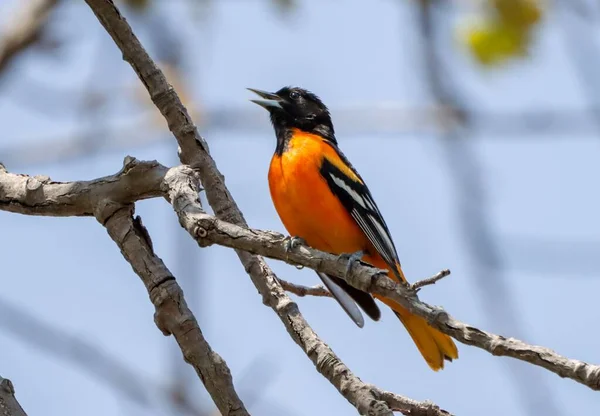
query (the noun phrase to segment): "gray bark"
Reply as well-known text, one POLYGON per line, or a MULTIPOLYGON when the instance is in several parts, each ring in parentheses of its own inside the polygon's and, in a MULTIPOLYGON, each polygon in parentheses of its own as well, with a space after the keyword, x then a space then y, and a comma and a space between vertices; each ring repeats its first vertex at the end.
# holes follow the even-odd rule
POLYGON ((28 416, 18 402, 15 396, 15 391, 13 383, 9 379, 5 379, 0 376, 0 415, 5 416, 28 416))

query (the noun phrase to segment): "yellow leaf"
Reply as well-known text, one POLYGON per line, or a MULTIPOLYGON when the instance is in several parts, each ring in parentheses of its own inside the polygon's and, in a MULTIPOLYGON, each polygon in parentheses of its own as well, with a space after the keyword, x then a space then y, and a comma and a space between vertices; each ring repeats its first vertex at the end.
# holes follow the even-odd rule
POLYGON ((541 0, 492 0, 492 4, 498 13, 500 19, 507 24, 519 27, 530 27, 539 22, 541 18, 542 14, 541 0))
POLYGON ((464 33, 464 41, 469 47, 476 59, 481 63, 488 66, 500 64, 515 56, 521 56, 526 54, 529 41, 528 32, 500 22, 489 22, 485 25, 468 29, 464 33))

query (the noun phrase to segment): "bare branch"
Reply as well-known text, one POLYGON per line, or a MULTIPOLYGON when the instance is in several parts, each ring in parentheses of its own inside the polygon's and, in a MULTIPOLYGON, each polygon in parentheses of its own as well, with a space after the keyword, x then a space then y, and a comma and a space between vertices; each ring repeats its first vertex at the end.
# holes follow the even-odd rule
POLYGON ((388 403, 392 409, 392 410, 401 412, 406 415, 413 416, 452 416, 452 414, 442 409, 438 406, 431 402, 426 401, 422 402, 418 402, 396 394, 386 391, 378 391, 379 397, 388 403))
MULTIPOLYGON (((129 63, 138 76, 149 93, 152 101, 164 117, 170 130, 177 140, 180 148, 180 158, 182 162, 207 173, 214 174, 215 162, 208 154, 208 146, 205 140, 201 137, 191 119, 187 110, 172 87, 167 81, 163 73, 150 57, 133 32, 131 28, 112 0, 85 0, 123 54, 123 59, 129 63)), ((211 182, 202 177, 203 182, 207 185, 211 182)))
POLYGON ((90 181, 70 182, 66 183, 52 182, 47 178, 10 174, 0 164, 0 209, 30 215, 72 216, 95 215, 119 246, 123 254, 144 282, 156 309, 155 322, 165 335, 174 334, 185 358, 195 369, 223 415, 248 415, 233 387, 230 371, 223 359, 212 350, 204 338, 192 313, 187 307, 181 289, 162 261, 154 254, 150 237, 140 219, 132 219, 133 207, 130 203, 137 200, 162 195, 161 184, 168 169, 157 162, 139 162, 135 158, 125 157, 123 168, 117 174, 90 181))
MULTIPOLYGON (((291 300, 279 284, 279 280, 262 259, 245 251, 236 250, 254 283, 263 296, 263 302, 275 311, 296 343, 301 347, 314 364, 317 370, 332 383, 345 398, 356 407, 360 414, 392 416, 392 410, 386 401, 378 399, 379 390, 375 387, 367 384, 354 375, 351 371, 319 337, 309 325, 301 314, 296 303, 291 300)), ((205 214, 198 198, 199 185, 189 167, 183 166, 169 170, 165 178, 164 188, 184 228, 198 241, 205 243, 204 239, 208 238, 208 230, 198 226, 196 219, 203 218, 216 224, 230 224, 205 214)), ((231 224, 235 229, 246 229, 231 224)), ((266 232, 272 236, 279 234, 266 232)), ((284 243, 285 237, 280 242, 284 243)))
POLYGON ((563 377, 570 378, 595 390, 600 390, 600 366, 564 357, 547 348, 528 344, 513 338, 507 338, 478 329, 455 319, 442 309, 421 302, 413 291, 392 281, 382 270, 374 268, 363 262, 352 267, 350 273, 346 274, 348 259, 319 251, 303 245, 291 252, 286 249, 287 237, 279 233, 246 228, 222 221, 205 213, 200 205, 193 179, 188 179, 187 187, 179 185, 184 179, 174 180, 172 175, 184 173, 175 167, 167 173, 165 178, 169 194, 169 198, 180 219, 182 225, 202 247, 214 243, 284 261, 290 264, 300 265, 345 279, 353 286, 364 291, 378 294, 394 300, 414 313, 428 320, 432 326, 468 345, 472 345, 487 351, 494 355, 512 357, 542 367, 563 377))
POLYGON ((37 40, 43 28, 50 11, 58 2, 58 0, 27 0, 29 1, 23 2, 18 14, 11 19, 9 24, 2 34, 0 34, 0 73, 4 70, 12 60, 16 56, 37 40))
POLYGON ((316 285, 311 287, 300 285, 281 279, 279 279, 279 283, 285 291, 289 292, 301 297, 307 296, 326 297, 332 297, 331 293, 322 285, 316 285))
POLYGON ((449 269, 444 269, 433 276, 416 282, 414 284, 410 285, 411 289, 415 290, 416 291, 420 290, 421 288, 428 285, 432 285, 434 284, 445 277, 449 276, 451 273, 449 269))
MULTIPOLYGON (((209 153, 207 144, 199 134, 180 98, 168 83, 164 75, 149 56, 133 32, 112 1, 102 0, 85 0, 122 52, 124 59, 128 61, 148 91, 152 100, 163 115, 179 144, 181 161, 197 170, 204 185, 207 189, 207 198, 217 216, 221 219, 245 226, 246 222, 224 183, 223 177, 209 153)), ((318 371, 326 377, 358 410, 361 414, 378 415, 391 415, 392 411, 386 403, 376 399, 371 389, 350 371, 312 329, 300 313, 297 306, 284 292, 275 275, 262 258, 241 250, 235 250, 253 282, 263 297, 263 302, 273 308, 294 340, 304 351, 314 363, 318 371)), ((194 181, 189 180, 191 189, 199 190, 194 181)))
POLYGON ((15 394, 15 390, 13 384, 9 379, 5 379, 0 376, 0 415, 7 416, 27 416, 25 412, 16 399, 15 394))
MULTIPOLYGON (((180 290, 161 260, 155 257, 150 260, 138 256, 141 249, 143 256, 149 255, 154 256, 150 238, 143 226, 135 228, 136 223, 131 218, 133 207, 121 204, 148 197, 162 195, 162 192, 186 189, 180 196, 172 196, 173 200, 185 206, 188 198, 195 198, 195 203, 199 204, 197 198, 200 187, 194 171, 185 166, 169 169, 155 162, 141 162, 131 157, 125 157, 124 168, 117 174, 91 181, 60 183, 42 183, 42 190, 47 199, 38 201, 33 205, 27 197, 27 184, 36 178, 11 174, 0 168, 0 209, 32 215, 50 215, 54 216, 75 215, 89 215, 89 211, 96 203, 107 212, 96 213, 100 222, 106 221, 107 228, 136 272, 142 277, 158 310, 160 303, 153 294, 163 285, 167 283, 174 285, 171 290, 180 290), (134 239, 135 245, 144 244, 144 247, 136 246, 134 252, 125 251, 125 241, 117 240, 119 236, 124 239, 134 239), (121 201, 107 204, 105 200, 115 194, 121 201), (112 223, 115 219, 119 219, 120 232, 115 230, 117 226, 112 223), (155 188, 164 178, 163 191, 155 188), (133 261, 143 262, 137 269, 133 261), (151 276, 144 276, 140 273, 152 272, 151 276)), ((324 343, 314 336, 315 340, 310 338, 302 340, 322 347, 316 362, 332 363, 331 377, 338 377, 346 371, 348 380, 340 380, 338 389, 344 388, 348 390, 344 395, 358 402, 369 397, 373 400, 379 391, 376 387, 364 384, 350 372, 324 343), (362 388, 365 392, 355 391, 362 388)), ((327 290, 321 287, 309 288, 292 284, 284 281, 284 287, 301 295, 331 296, 327 290)), ((431 405, 395 395, 404 405, 403 409, 412 409, 412 414, 438 415, 436 413, 419 413, 420 409, 431 405)), ((174 322, 180 322, 185 319, 174 316, 174 322)), ((290 299, 290 307, 298 308, 290 299)), ((183 333, 187 332, 188 328, 182 328, 183 333)), ((199 367, 192 363, 198 372, 199 367)))
MULTIPOLYGON (((99 0, 86 0, 102 24, 112 37, 147 89, 152 100, 164 116, 180 147, 180 159, 198 170, 201 180, 206 189, 208 200, 218 218, 230 222, 232 227, 248 225, 224 183, 224 179, 208 152, 208 147, 194 125, 181 101, 160 70, 148 55, 112 2, 99 0)), ((318 337, 303 318, 294 302, 286 295, 274 274, 262 258, 243 251, 238 248, 236 252, 255 285, 263 297, 264 303, 272 307, 284 324, 292 337, 313 361, 319 371, 362 413, 377 414, 389 414, 389 407, 378 400, 373 400, 373 394, 364 383, 350 372, 318 337), (347 382, 356 387, 361 394, 348 394, 347 382), (342 367, 343 373, 336 373, 336 363, 342 367), (320 361, 320 356, 329 360, 320 361)), ((519 340, 507 339, 484 332, 457 321, 445 314, 405 295, 404 290, 385 276, 380 275, 376 278, 360 280, 348 277, 348 282, 357 288, 390 297, 420 316, 428 317, 435 327, 469 345, 477 345, 493 354, 510 356, 544 367, 564 377, 569 377, 594 389, 600 389, 600 367, 562 357, 550 350, 540 347, 530 347, 519 340)), ((180 198, 185 201, 186 189, 171 188, 169 194, 171 202, 180 198)), ((201 207, 195 197, 188 201, 193 212, 201 207)), ((197 187, 190 179, 188 188, 197 191, 197 187)), ((177 211, 182 211, 184 206, 174 203, 177 211)), ((203 227, 187 228, 190 233, 203 227)), ((343 275, 342 270, 337 270, 336 276, 343 275)), ((180 217, 183 225, 187 217, 180 217)), ((284 248, 281 244, 274 249, 284 248)), ((218 219, 208 223, 217 223, 218 219)))
POLYGON ((157 326, 166 336, 173 335, 178 342, 186 362, 193 366, 223 416, 242 416, 249 415, 234 388, 230 371, 225 361, 212 349, 205 339, 191 310, 187 307, 182 290, 171 273, 159 257, 155 255, 149 235, 142 223, 140 217, 133 218, 134 209, 133 205, 124 205, 107 200, 100 202, 95 214, 99 222, 105 226, 112 239, 116 242, 122 253, 143 282, 156 309, 154 320, 157 326))
MULTIPOLYGON (((281 279, 278 280, 284 290, 290 293, 292 293, 300 297, 308 296, 323 297, 332 297, 332 295, 324 286, 320 285, 311 286, 311 287, 300 285, 281 279)), ((416 292, 425 286, 432 285, 451 274, 450 270, 444 269, 433 276, 416 282, 409 287, 416 292)))
MULTIPOLYGON (((344 278, 352 285, 360 289, 392 298, 413 312, 427 319, 432 325, 462 342, 485 350, 495 355, 512 357, 547 369, 563 377, 570 378, 596 390, 600 390, 600 366, 564 357, 547 348, 527 344, 513 338, 507 338, 478 329, 451 317, 442 309, 421 302, 411 290, 395 283, 376 269, 365 263, 355 265, 349 274, 345 275, 348 260, 301 245, 293 252, 286 251, 286 236, 274 232, 249 229, 225 222, 205 213, 198 199, 199 184, 194 171, 185 165, 169 169, 155 162, 141 162, 127 156, 124 167, 118 174, 92 181, 64 183, 46 183, 43 189, 48 199, 41 204, 44 210, 26 205, 24 186, 32 179, 22 175, 16 175, 0 170, 0 210, 14 210, 18 204, 20 213, 35 215, 66 215, 61 206, 68 206, 72 215, 85 215, 90 208, 88 196, 93 195, 92 200, 100 201, 113 193, 123 201, 131 201, 151 195, 168 197, 179 217, 182 225, 202 246, 217 244, 281 260, 294 265, 300 265, 344 278), (9 199, 7 189, 16 199, 16 204, 9 199), (14 181, 20 181, 20 187, 15 191, 14 181), (62 198, 54 198, 61 192, 62 198)), ((268 281, 270 290, 278 286, 277 296, 285 296, 286 301, 296 306, 282 290, 287 290, 300 295, 313 295, 328 296, 328 292, 318 288, 307 288, 286 282, 271 274, 268 281)), ((430 278, 416 283, 420 288, 447 275, 445 270, 430 278)), ((286 312, 279 309, 282 305, 279 300, 274 307, 280 316, 286 312)), ((270 305, 273 298, 266 296, 265 301, 270 305)))
POLYGON ((126 158, 122 169, 117 174, 90 181, 83 181, 63 183, 51 181, 48 177, 11 174, 0 163, 0 210, 30 215, 71 216, 94 216, 94 209, 100 201, 108 196, 115 202, 126 204, 142 199, 161 196, 160 185, 168 169, 155 161, 139 163, 133 158, 126 158))
MULTIPOLYGON (((425 402, 416 402, 365 384, 349 370, 311 328, 300 313, 297 306, 284 292, 279 280, 262 259, 252 253, 264 255, 343 277, 348 261, 304 246, 292 254, 285 252, 284 236, 276 233, 247 229, 245 220, 227 189, 204 140, 198 133, 181 101, 134 35, 111 0, 86 0, 104 26, 111 35, 148 90, 153 101, 166 119, 180 146, 180 159, 196 169, 207 188, 207 196, 218 218, 211 217, 203 211, 198 199, 199 185, 191 168, 185 166, 168 170, 161 170, 159 176, 150 180, 164 180, 163 186, 184 227, 203 246, 215 243, 234 248, 266 304, 274 309, 292 337, 311 359, 317 368, 363 415, 390 415, 395 409, 407 414, 447 415, 436 406, 425 402)), ((248 414, 233 388, 230 371, 223 360, 210 349, 183 297, 183 293, 162 261, 154 254, 149 236, 138 217, 134 219, 131 201, 159 195, 155 182, 149 183, 151 191, 157 193, 130 195, 126 186, 121 196, 105 177, 99 181, 71 183, 83 185, 83 189, 64 188, 46 178, 33 178, 10 175, 2 169, 0 181, 11 185, 0 188, 1 209, 28 214, 47 215, 95 215, 108 231, 134 269, 141 277, 156 308, 155 322, 166 335, 174 334, 181 348, 185 359, 193 365, 223 414, 248 414), (56 201, 44 197, 47 186, 58 192, 56 201)), ((390 280, 378 270, 363 264, 353 268, 346 280, 355 287, 391 298, 418 315, 429 319, 433 326, 469 345, 475 345, 497 355, 506 355, 544 367, 564 377, 569 377, 594 389, 600 389, 600 368, 596 366, 562 357, 550 350, 481 331, 453 319, 442 310, 420 302, 414 293, 390 280)), ((126 173, 120 173, 115 180, 117 184, 125 184, 126 173)))

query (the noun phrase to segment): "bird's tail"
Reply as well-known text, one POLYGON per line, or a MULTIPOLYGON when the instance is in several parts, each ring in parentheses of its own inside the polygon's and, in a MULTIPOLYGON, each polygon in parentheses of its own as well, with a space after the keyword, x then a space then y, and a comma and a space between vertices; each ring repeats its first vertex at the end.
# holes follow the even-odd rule
MULTIPOLYGON (((412 314, 406 309, 392 300, 375 295, 374 296, 391 308, 403 324, 412 338, 417 347, 429 366, 435 371, 437 371, 444 368, 444 360, 452 361, 454 359, 458 359, 458 350, 454 342, 449 336, 430 326, 424 318, 412 314)), ((389 267, 383 261, 376 258, 364 259, 375 266, 386 270, 389 267)), ((398 274, 390 273, 390 277, 395 280, 401 280, 406 282, 403 272, 399 264, 396 264, 397 268, 398 274)))
POLYGON ((404 308, 396 303, 386 298, 377 297, 385 304, 392 308, 409 333, 417 347, 427 363, 435 372, 444 368, 444 360, 451 361, 458 358, 458 350, 453 340, 447 335, 430 326, 424 318, 414 315, 404 308))

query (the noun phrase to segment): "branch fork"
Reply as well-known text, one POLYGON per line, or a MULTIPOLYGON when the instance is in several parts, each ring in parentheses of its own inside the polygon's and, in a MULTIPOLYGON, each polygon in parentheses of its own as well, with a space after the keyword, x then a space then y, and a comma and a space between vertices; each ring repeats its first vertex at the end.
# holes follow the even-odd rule
POLYGON ((361 414, 373 416, 391 416, 394 410, 409 415, 448 416, 448 412, 429 402, 418 402, 365 383, 357 377, 312 329, 283 287, 293 288, 294 293, 327 295, 318 287, 303 289, 279 279, 272 271, 261 256, 277 259, 341 277, 358 289, 390 298, 428 321, 436 328, 463 343, 481 348, 492 354, 512 357, 544 368, 561 376, 570 378, 595 390, 600 390, 600 367, 564 357, 548 349, 486 332, 456 320, 442 309, 421 302, 416 294, 422 287, 433 284, 450 274, 447 270, 410 286, 397 284, 386 276, 386 272, 357 261, 347 274, 348 260, 304 246, 291 250, 285 249, 289 237, 273 232, 250 229, 225 184, 223 177, 209 153, 207 143, 200 135, 177 94, 145 50, 111 0, 85 0, 137 74, 177 140, 182 165, 169 169, 155 162, 140 162, 133 158, 127 158, 120 173, 92 181, 64 183, 53 182, 46 178, 10 174, 0 165, 0 209, 28 215, 72 216, 95 216, 106 229, 136 273, 140 276, 156 309, 155 322, 164 335, 173 334, 181 348, 185 360, 193 366, 222 414, 240 416, 249 414, 234 389, 230 371, 223 359, 208 345, 174 277, 154 251, 149 234, 138 217, 134 217, 134 203, 145 198, 163 197, 170 202, 182 225, 201 247, 217 244, 233 248, 266 304, 273 309, 292 338, 313 363, 315 367, 361 414), (214 212, 214 217, 205 212, 199 200, 200 180, 206 188, 206 196, 214 212))

